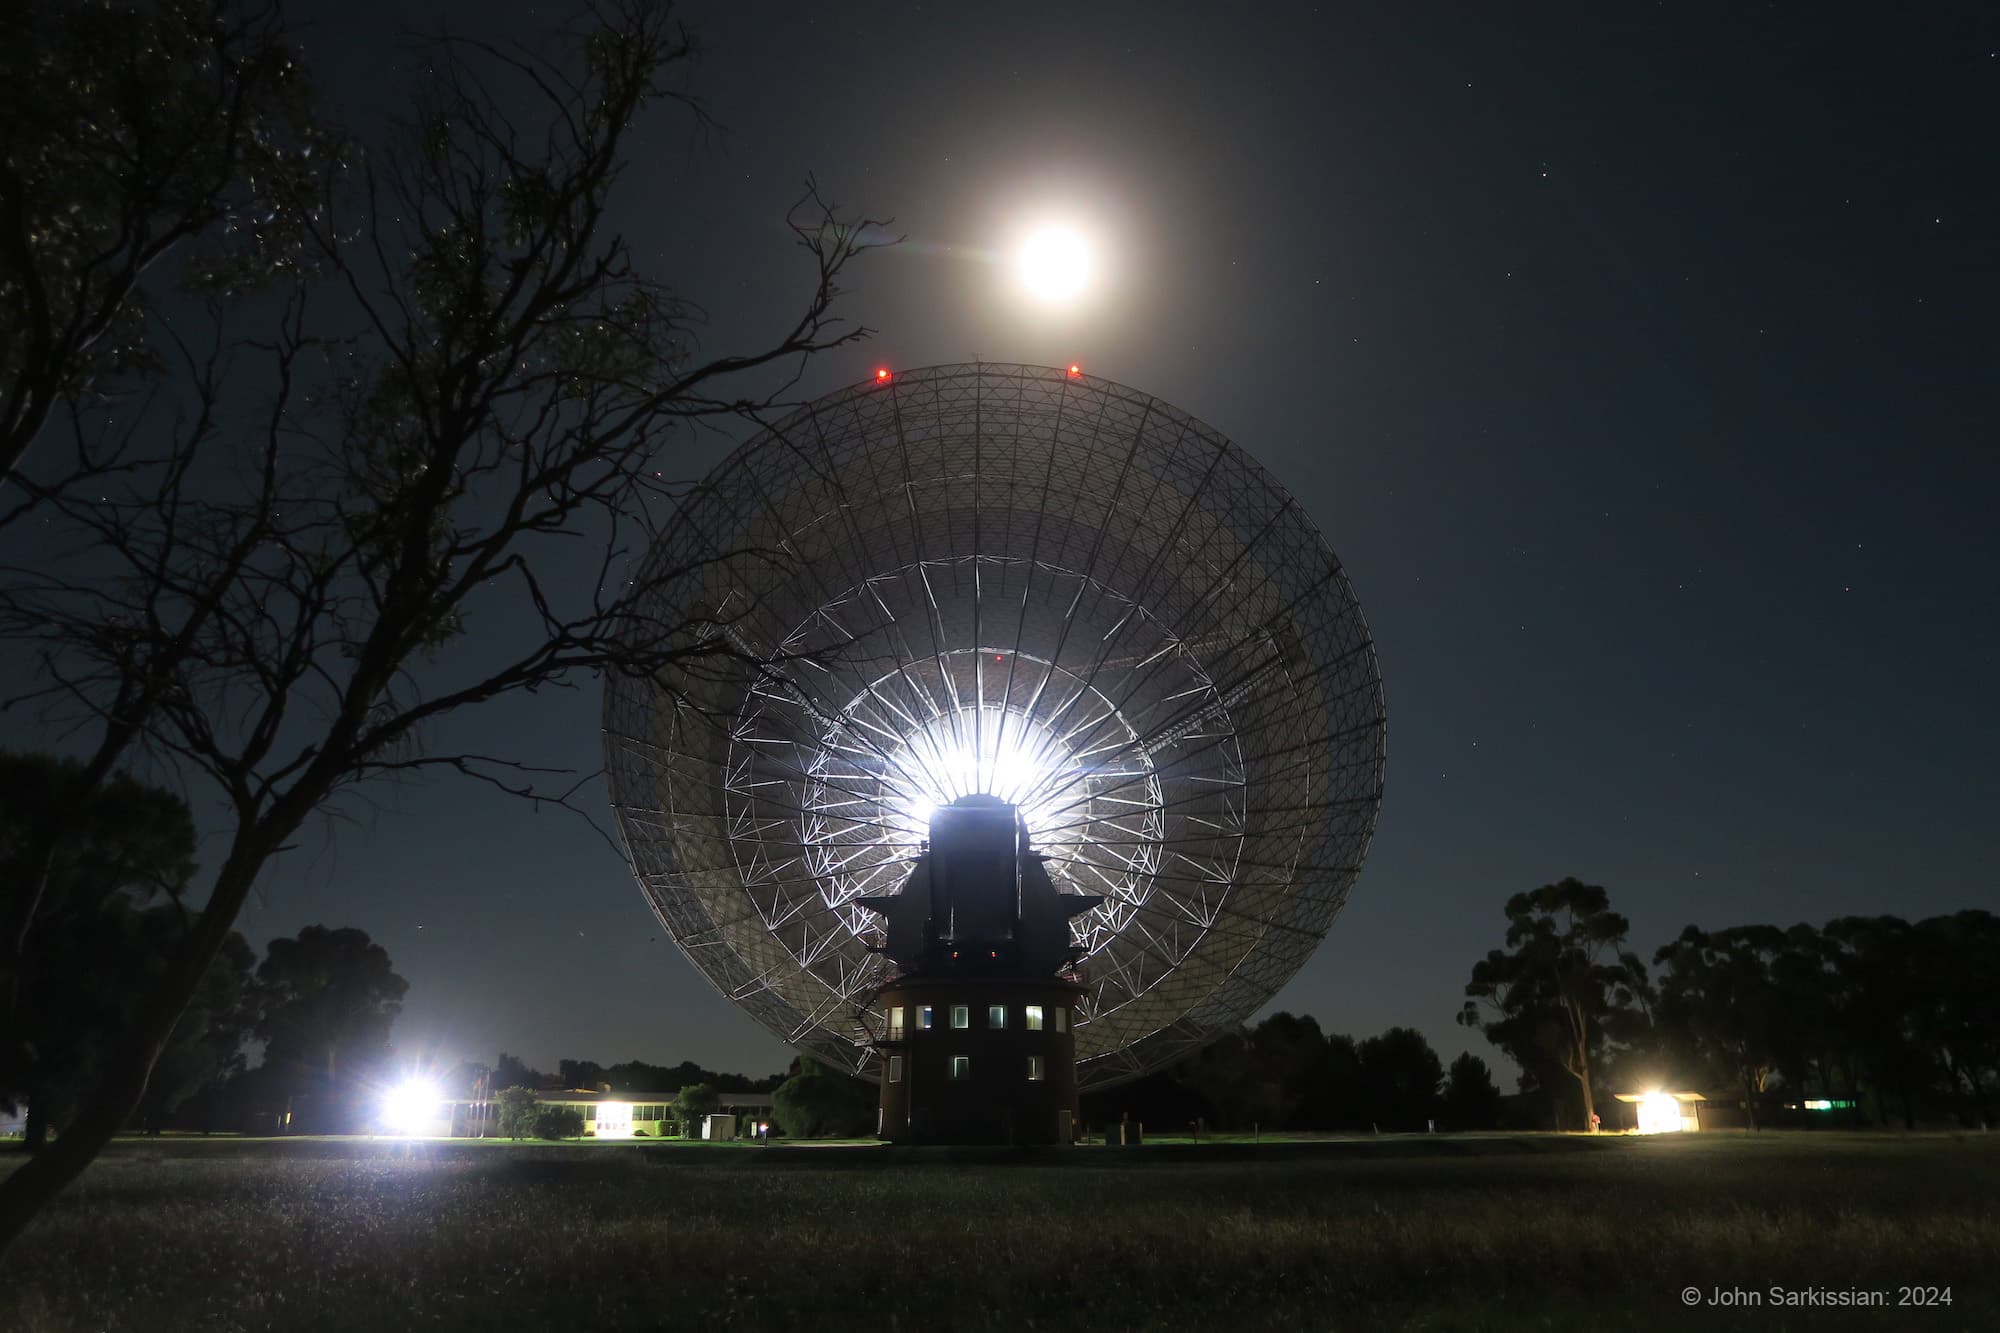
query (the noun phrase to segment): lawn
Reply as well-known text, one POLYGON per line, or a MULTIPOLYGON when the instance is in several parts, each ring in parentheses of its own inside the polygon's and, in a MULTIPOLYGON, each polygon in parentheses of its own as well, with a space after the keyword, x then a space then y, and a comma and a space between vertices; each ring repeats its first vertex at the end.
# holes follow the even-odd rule
POLYGON ((1043 1155, 651 1144, 547 1147, 342 1141, 174 1141, 119 1143, 7 1257, 0 1275, 0 1329, 303 1329, 890 1328, 1195 1329, 1562 1328, 2000 1328, 2000 1137, 1827 1134, 1629 1138, 1484 1137, 1053 1151, 1043 1155), (1772 1286, 1887 1292, 1888 1309, 1774 1308, 1772 1286), (1764 1292, 1762 1309, 1684 1308, 1687 1286, 1764 1292), (1948 1307, 1897 1308, 1899 1287, 1950 1287, 1948 1307))

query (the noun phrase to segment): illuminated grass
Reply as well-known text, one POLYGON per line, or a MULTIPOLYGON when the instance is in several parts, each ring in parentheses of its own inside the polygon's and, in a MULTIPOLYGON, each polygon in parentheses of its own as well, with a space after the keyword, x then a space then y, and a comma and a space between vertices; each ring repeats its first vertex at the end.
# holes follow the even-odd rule
POLYGON ((1389 1138, 1318 1148, 1220 1149, 1220 1160, 1184 1161, 1185 1153, 1087 1149, 1029 1164, 966 1163, 942 1154, 892 1156, 876 1150, 661 1151, 669 1144, 576 1147, 322 1142, 122 1144, 9 1255, 0 1282, 0 1328, 834 1328, 1520 1328, 1595 1319, 1600 1327, 1891 1327, 2000 1327, 2000 1281, 1987 1276, 2000 1244, 2000 1138, 1711 1135, 1670 1140, 1389 1138), (1951 1285, 1954 1306, 1936 1311, 1686 1311, 1683 1287, 1880 1287, 1951 1285))

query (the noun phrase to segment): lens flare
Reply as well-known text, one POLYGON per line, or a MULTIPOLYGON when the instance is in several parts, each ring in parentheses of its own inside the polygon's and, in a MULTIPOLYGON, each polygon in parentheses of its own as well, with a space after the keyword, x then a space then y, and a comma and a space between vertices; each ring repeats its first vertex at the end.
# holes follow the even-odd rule
POLYGON ((1679 1100, 1664 1092, 1655 1091, 1647 1094, 1637 1103, 1638 1129, 1641 1134, 1679 1132, 1683 1130, 1682 1112, 1679 1100))
POLYGON ((421 1133, 439 1119, 443 1095, 439 1087, 431 1081, 409 1077, 384 1094, 381 1107, 383 1123, 393 1132, 409 1135, 421 1133))
POLYGON ((1065 774, 1074 767, 1072 756, 1047 729, 1018 711, 973 708, 942 716, 911 734, 901 748, 889 755, 890 780, 901 793, 897 806, 905 832, 919 839, 927 836, 930 818, 935 809, 968 794, 987 794, 1019 807, 1032 835, 1060 822, 1071 796, 1065 774))

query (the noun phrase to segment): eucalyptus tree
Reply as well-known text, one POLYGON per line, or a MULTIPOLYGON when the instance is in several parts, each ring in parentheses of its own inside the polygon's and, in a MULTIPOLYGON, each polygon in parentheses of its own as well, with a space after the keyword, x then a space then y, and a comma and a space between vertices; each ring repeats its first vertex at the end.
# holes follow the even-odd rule
POLYGON ((1674 942, 1659 949, 1653 961, 1664 968, 1659 977, 1659 1015, 1663 1029, 1682 1035, 1699 1061, 1741 1093, 1750 1126, 1756 1128, 1756 1105, 1777 1065, 1786 1040, 1778 966, 1789 946, 1786 934, 1775 926, 1753 925, 1708 932, 1690 924, 1674 942))
POLYGON ((256 974, 263 1001, 255 1035, 264 1043, 263 1066, 267 1086, 292 1102, 306 1095, 315 1099, 305 1110, 305 1121, 318 1126, 344 1125, 352 1121, 350 1106, 358 1072, 376 1069, 388 1051, 390 1030, 409 985, 394 969, 387 951, 360 929, 310 925, 294 936, 271 940, 256 974))
POLYGON ((1565 1075, 1579 1091, 1583 1127, 1589 1127, 1594 1116, 1593 1065, 1613 1027, 1638 1015, 1645 999, 1646 975, 1642 961, 1621 949, 1631 929, 1625 917, 1611 910, 1606 889, 1570 878, 1512 895, 1504 907, 1508 925, 1504 948, 1492 950, 1474 966, 1457 1022, 1478 1029, 1532 1073, 1565 1075))
POLYGON ((1917 922, 1917 947, 1928 986, 1913 1020, 1914 1035, 1934 1054, 1949 1083, 1952 1097, 1961 1102, 1966 1120, 1988 1129, 1993 1122, 1993 1097, 2000 1080, 2000 916, 1986 910, 1970 909, 1917 922))

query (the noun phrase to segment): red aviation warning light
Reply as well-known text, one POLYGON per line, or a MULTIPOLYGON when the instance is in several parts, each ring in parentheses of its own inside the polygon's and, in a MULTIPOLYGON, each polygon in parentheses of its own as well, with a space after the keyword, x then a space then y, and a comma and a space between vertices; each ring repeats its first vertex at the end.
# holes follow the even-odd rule
POLYGON ((874 379, 877 384, 887 384, 892 378, 892 372, 886 367, 878 367, 875 372, 874 379))
POLYGON ((1067 376, 1071 379, 1080 379, 1082 375, 1080 364, 1072 363, 1067 367, 1067 376))

